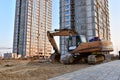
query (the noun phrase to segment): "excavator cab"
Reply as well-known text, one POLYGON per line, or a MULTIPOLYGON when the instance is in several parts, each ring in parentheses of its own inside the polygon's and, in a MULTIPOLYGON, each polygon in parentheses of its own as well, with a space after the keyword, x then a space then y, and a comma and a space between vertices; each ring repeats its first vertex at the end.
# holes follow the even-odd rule
POLYGON ((73 36, 69 36, 69 38, 67 40, 68 44, 67 49, 68 47, 68 52, 71 51, 72 51, 77 47, 79 47, 77 46, 81 43, 87 42, 86 37, 83 35, 75 35, 73 36))

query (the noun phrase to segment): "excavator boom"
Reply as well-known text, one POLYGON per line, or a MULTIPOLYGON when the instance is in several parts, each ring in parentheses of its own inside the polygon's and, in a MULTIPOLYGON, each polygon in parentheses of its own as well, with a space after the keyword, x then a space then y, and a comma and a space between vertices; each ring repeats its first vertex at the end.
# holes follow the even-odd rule
POLYGON ((59 62, 60 58, 60 51, 58 49, 57 45, 55 41, 54 36, 65 36, 76 35, 76 32, 74 30, 66 29, 60 29, 58 30, 57 28, 56 30, 52 32, 48 31, 47 32, 48 39, 50 42, 52 46, 54 51, 55 51, 51 56, 52 63, 53 62, 59 62))
POLYGON ((74 30, 66 29, 62 29, 58 30, 56 28, 54 32, 47 31, 47 35, 50 42, 53 47, 53 50, 54 48, 55 52, 60 53, 58 49, 57 45, 55 41, 54 36, 65 36, 76 35, 76 32, 74 30))

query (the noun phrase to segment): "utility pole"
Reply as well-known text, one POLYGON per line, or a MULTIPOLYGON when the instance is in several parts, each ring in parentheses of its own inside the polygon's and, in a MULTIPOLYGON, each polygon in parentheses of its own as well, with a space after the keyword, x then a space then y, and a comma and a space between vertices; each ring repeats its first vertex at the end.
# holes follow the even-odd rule
POLYGON ((120 58, 120 50, 119 52, 119 60, 120 58))
POLYGON ((45 60, 46 52, 46 43, 47 39, 46 41, 47 37, 46 39, 47 34, 46 36, 47 32, 47 16, 48 16, 47 12, 48 14, 47 5, 48 0, 45 0, 45 36, 44 49, 44 58, 45 60))
POLYGON ((37 55, 39 55, 39 40, 40 36, 39 25, 38 28, 38 33, 37 37, 38 43, 38 49, 37 47, 38 51, 37 49, 37 55))
MULTIPOLYGON (((39 19, 40 21, 40 15, 37 17, 39 18, 38 23, 39 24, 38 27, 37 40, 37 56, 39 56, 40 52, 40 45, 39 47, 40 43, 40 26, 39 21, 40 23, 39 19)), ((39 15, 40 13, 40 1, 38 2, 39 4, 38 3, 39 6, 39 15)))

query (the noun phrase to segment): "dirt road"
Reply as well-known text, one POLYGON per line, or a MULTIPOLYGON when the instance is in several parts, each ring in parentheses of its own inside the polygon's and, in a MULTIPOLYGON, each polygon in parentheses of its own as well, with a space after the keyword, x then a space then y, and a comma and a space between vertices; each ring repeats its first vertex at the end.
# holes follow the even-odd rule
POLYGON ((90 65, 84 64, 74 64, 70 65, 58 64, 53 64, 49 62, 46 62, 42 63, 39 61, 29 61, 25 60, 27 61, 23 60, 24 61, 16 60, 18 61, 12 60, 8 60, 6 61, 0 61, 0 80, 48 80, 46 79, 61 75, 62 74, 63 74, 74 71, 80 69, 87 67, 91 66, 90 65))

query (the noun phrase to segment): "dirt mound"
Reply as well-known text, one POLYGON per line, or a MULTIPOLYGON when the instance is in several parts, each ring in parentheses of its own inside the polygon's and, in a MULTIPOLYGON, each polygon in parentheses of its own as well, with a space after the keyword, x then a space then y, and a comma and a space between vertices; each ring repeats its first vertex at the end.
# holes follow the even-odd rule
POLYGON ((13 60, 9 60, 7 61, 1 61, 0 68, 0 79, 5 80, 48 80, 46 79, 50 78, 64 74, 70 72, 80 69, 87 67, 91 66, 90 65, 84 64, 79 64, 69 65, 57 64, 53 64, 49 62, 42 62, 41 64, 41 61, 24 61, 26 60, 21 61, 17 60, 18 61, 13 60))

